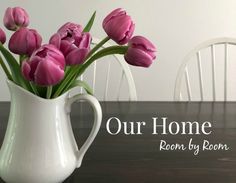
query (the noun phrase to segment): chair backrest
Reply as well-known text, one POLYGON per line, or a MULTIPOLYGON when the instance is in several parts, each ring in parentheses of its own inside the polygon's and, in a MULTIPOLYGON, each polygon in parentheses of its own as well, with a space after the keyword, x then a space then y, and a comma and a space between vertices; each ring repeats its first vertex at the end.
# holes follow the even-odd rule
MULTIPOLYGON (((90 70, 80 77, 81 81, 82 80, 90 81, 90 87, 91 85, 95 96, 100 100, 105 101, 117 101, 121 100, 136 101, 137 97, 135 85, 131 71, 128 64, 124 60, 123 56, 119 55, 114 55, 94 62, 90 70)), ((99 44, 100 40, 94 37, 92 43, 94 45, 99 44)), ((103 48, 111 46, 109 43, 104 43, 103 48)))
POLYGON ((175 85, 174 96, 174 101, 216 101, 220 100, 227 101, 229 97, 229 86, 233 86, 231 88, 236 89, 235 83, 230 84, 229 82, 234 80, 229 80, 231 74, 234 79, 236 75, 236 72, 232 70, 232 64, 236 64, 236 46, 236 39, 232 38, 219 38, 215 39, 209 40, 199 45, 188 54, 185 58, 178 72, 175 85), (229 56, 231 53, 231 57, 229 56))

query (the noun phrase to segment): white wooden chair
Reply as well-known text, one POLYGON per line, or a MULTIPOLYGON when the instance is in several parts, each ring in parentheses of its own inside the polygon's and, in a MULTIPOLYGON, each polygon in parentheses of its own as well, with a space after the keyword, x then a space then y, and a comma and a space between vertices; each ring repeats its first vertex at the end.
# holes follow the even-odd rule
POLYGON ((178 72, 175 85, 174 96, 174 101, 218 101, 220 100, 225 101, 229 100, 229 92, 236 95, 236 86, 236 82, 230 83, 230 81, 236 81, 236 67, 232 70, 232 65, 236 65, 236 39, 232 38, 218 38, 216 39, 209 40, 199 45, 188 54, 185 58, 178 72), (235 79, 229 80, 231 75, 235 79), (230 88, 235 90, 233 92, 229 90, 229 86, 230 88))
MULTIPOLYGON (((127 64, 122 55, 113 55, 108 58, 101 58, 104 60, 99 60, 94 62, 92 67, 90 67, 90 70, 80 77, 81 80, 90 81, 89 83, 93 90, 94 95, 101 101, 117 101, 121 100, 136 101, 137 97, 135 85, 131 71, 128 64, 127 64), (117 77, 113 77, 114 74, 117 77)), ((94 37, 92 43, 94 45, 99 44, 100 40, 94 37)), ((111 46, 109 43, 104 43, 103 48, 111 46)), ((81 92, 83 92, 82 90, 81 88, 81 92)))

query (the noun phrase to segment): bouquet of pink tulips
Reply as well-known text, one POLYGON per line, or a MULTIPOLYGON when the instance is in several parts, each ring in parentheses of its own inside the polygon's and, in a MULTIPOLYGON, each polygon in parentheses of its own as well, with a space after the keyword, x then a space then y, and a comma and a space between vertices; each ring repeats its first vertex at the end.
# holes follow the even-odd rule
POLYGON ((147 39, 141 36, 133 36, 135 25, 129 15, 122 9, 117 9, 111 12, 103 21, 103 28, 108 36, 91 49, 92 36, 89 32, 95 19, 95 12, 92 16, 84 29, 81 25, 69 22, 65 24, 52 36, 47 44, 42 44, 42 38, 36 30, 27 28, 29 24, 29 17, 26 11, 18 6, 14 8, 7 8, 3 19, 5 27, 9 30, 14 31, 9 41, 8 45, 9 51, 3 45, 6 40, 6 35, 0 27, 0 51, 3 55, 0 55, 0 63, 8 79, 27 90, 43 98, 56 98, 75 86, 83 87, 88 93, 92 93, 91 88, 84 82, 77 79, 95 60, 108 55, 115 54, 123 54, 126 62, 134 66, 149 67, 155 58, 156 50, 155 46, 147 39), (101 49, 102 45, 111 39, 118 44, 107 48, 101 49), (19 55, 19 59, 16 59, 14 54, 19 55))

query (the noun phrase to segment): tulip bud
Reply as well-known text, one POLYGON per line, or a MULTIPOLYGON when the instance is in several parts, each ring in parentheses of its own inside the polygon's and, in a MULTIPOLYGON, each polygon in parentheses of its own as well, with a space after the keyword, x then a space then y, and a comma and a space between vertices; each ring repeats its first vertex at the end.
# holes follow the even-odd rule
POLYGON ((156 57, 156 48, 150 41, 145 38, 141 36, 134 36, 129 42, 129 47, 127 52, 125 55, 125 60, 131 65, 143 67, 149 67, 153 62, 153 61, 156 57))
POLYGON ((68 65, 75 65, 82 64, 90 50, 90 46, 92 38, 89 32, 82 33, 82 26, 72 23, 65 23, 58 31, 58 32, 51 37, 49 43, 55 45, 64 54, 67 66, 68 65))
POLYGON ((5 26, 7 29, 15 31, 16 30, 20 27, 27 27, 29 24, 29 17, 27 13, 24 9, 19 7, 11 8, 10 7, 6 9, 3 21, 5 26))
POLYGON ((65 61, 63 54, 53 45, 48 44, 42 46, 34 52, 28 61, 24 61, 21 68, 24 78, 30 81, 32 81, 41 86, 51 86, 56 84, 60 82, 63 78, 64 77, 65 61))
POLYGON ((9 50, 14 53, 17 54, 22 55, 26 55, 30 56, 33 52, 35 50, 41 46, 42 40, 41 36, 38 34, 36 30, 32 29, 25 28, 21 28, 15 32, 11 37, 9 41, 9 50))
POLYGON ((4 31, 0 28, 0 41, 3 45, 5 43, 6 39, 6 35, 4 31))
POLYGON ((120 8, 118 8, 110 13, 104 20, 103 23, 103 27, 108 36, 118 44, 122 45, 127 43, 131 38, 133 34, 135 27, 135 26, 130 16, 127 15, 125 11, 120 8))

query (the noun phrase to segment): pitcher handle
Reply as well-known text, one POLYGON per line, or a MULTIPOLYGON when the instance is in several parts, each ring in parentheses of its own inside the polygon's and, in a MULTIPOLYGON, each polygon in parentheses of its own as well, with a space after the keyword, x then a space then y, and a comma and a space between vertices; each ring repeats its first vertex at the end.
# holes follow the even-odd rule
POLYGON ((97 99, 91 95, 85 94, 78 94, 68 99, 67 108, 67 112, 70 112, 71 106, 74 102, 80 100, 84 100, 88 102, 92 107, 94 112, 94 123, 91 131, 88 137, 85 142, 80 149, 80 150, 77 151, 77 168, 79 168, 80 167, 84 156, 86 152, 94 140, 100 128, 102 119, 102 112, 101 107, 97 99))

